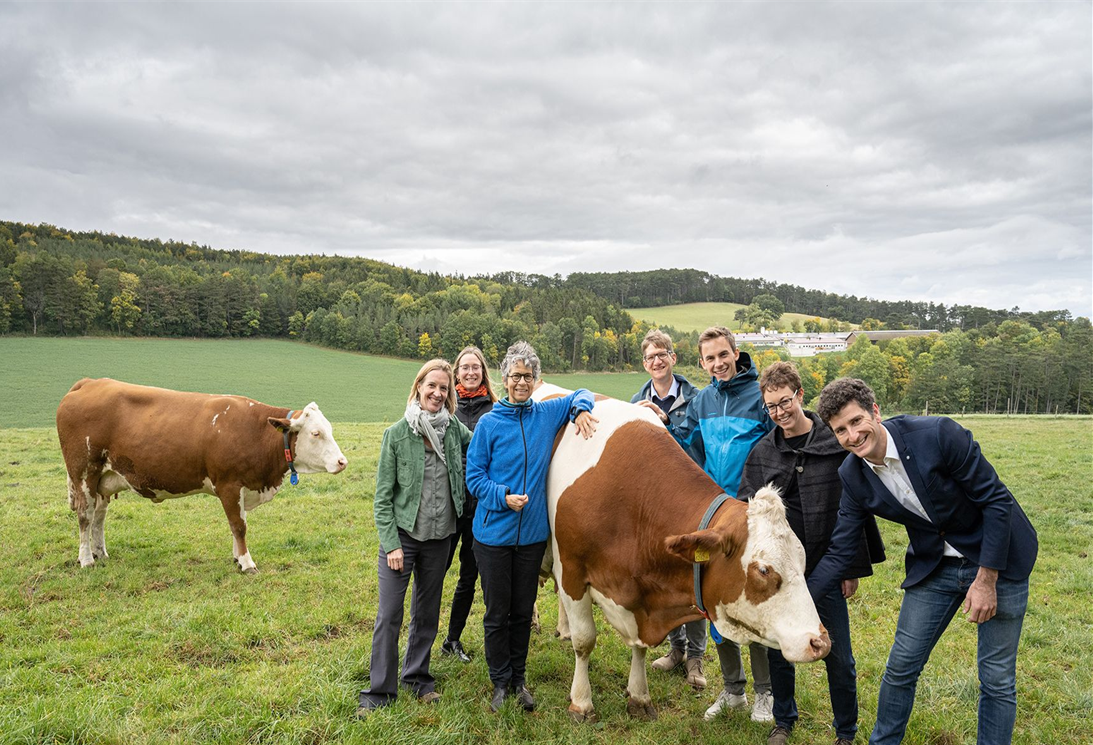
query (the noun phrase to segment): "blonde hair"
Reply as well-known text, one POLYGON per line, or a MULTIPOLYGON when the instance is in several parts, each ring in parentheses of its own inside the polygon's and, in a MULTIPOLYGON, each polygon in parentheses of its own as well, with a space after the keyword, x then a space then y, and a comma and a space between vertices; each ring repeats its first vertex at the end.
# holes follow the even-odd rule
POLYGON ((669 353, 674 353, 673 341, 669 335, 658 328, 648 331, 643 340, 641 346, 641 352, 644 359, 646 351, 649 346, 657 346, 669 353))
POLYGON ((433 371, 440 370, 446 373, 448 377, 448 391, 445 404, 450 414, 456 410, 455 380, 451 364, 443 359, 438 358, 427 361, 419 370, 411 387, 408 399, 408 403, 420 398, 420 386, 427 375, 433 371))
MULTIPOLYGON (((455 358, 453 366, 457 372, 462 357, 469 354, 474 356, 478 359, 483 371, 483 384, 486 385, 491 402, 498 402, 498 397, 494 389, 494 384, 492 380, 489 367, 485 360, 483 352, 477 347, 472 345, 464 348, 455 358)), ((458 378, 458 374, 456 371, 456 381, 459 382, 458 378)))

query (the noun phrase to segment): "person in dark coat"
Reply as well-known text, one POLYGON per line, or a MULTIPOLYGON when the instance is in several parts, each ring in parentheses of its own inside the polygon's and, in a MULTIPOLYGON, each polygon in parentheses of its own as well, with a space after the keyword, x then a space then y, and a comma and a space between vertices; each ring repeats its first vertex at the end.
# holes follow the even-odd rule
MULTIPOLYGON (((777 427, 757 443, 745 462, 739 494, 748 497, 770 482, 780 490, 790 526, 805 548, 807 577, 826 553, 837 520, 842 488, 838 470, 847 454, 820 416, 803 408, 803 387, 798 371, 791 362, 777 362, 766 368, 758 380, 766 411, 777 427)), ((852 743, 857 731, 858 709, 855 660, 853 656, 846 600, 856 592, 859 578, 873 574, 871 564, 884 560, 884 549, 875 520, 867 519, 857 544, 857 554, 847 568, 840 585, 815 602, 818 613, 832 640, 831 652, 825 659, 837 745, 852 743)), ((774 700, 773 711, 775 725, 768 736, 768 745, 784 745, 798 718, 795 697, 795 669, 778 650, 770 649, 768 654, 774 700)))
POLYGON ((1029 593, 1029 580, 1038 552, 1038 539, 1032 524, 968 430, 948 417, 898 416, 883 421, 871 387, 859 379, 841 378, 828 384, 821 393, 817 410, 848 454, 839 471, 844 493, 829 550, 807 579, 813 599, 824 596, 839 583, 856 553, 856 539, 866 521, 876 515, 903 525, 908 537, 903 598, 894 639, 881 683, 871 745, 895 745, 903 740, 914 702, 918 679, 933 649, 959 608, 977 627, 977 664, 980 683, 977 743, 1011 743, 1017 707, 1016 659, 1029 593))
MULTIPOLYGON (((450 615, 447 635, 441 646, 441 654, 454 656, 465 664, 472 659, 461 643, 461 635, 465 627, 473 600, 478 571, 473 549, 473 521, 477 504, 477 498, 467 490, 463 512, 457 521, 456 532, 452 539, 447 565, 450 569, 457 551, 460 563, 459 576, 454 593, 450 615)), ((456 385, 457 405, 455 417, 473 432, 480 417, 491 410, 497 398, 483 353, 476 346, 468 346, 457 355, 454 365, 456 385)), ((464 473, 467 456, 464 454, 464 473)))

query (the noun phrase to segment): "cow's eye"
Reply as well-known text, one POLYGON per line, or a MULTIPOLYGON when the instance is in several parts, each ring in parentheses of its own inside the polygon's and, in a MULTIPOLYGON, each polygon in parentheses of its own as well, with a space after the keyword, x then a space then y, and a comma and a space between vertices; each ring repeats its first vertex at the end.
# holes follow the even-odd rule
POLYGON ((320 437, 321 434, 319 430, 313 430, 310 434, 314 437, 320 437))
POLYGON ((769 574, 769 568, 765 566, 759 566, 758 570, 761 575, 766 576, 769 574))

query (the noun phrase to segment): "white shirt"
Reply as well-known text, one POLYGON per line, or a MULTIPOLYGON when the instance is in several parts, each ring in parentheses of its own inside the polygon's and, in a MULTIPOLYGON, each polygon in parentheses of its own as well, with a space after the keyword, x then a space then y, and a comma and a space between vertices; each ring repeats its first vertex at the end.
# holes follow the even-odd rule
MULTIPOLYGON (((873 471, 889 491, 904 508, 932 523, 917 494, 903 464, 894 439, 890 431, 886 429, 887 446, 882 465, 877 465, 867 460, 862 459, 873 471)), ((944 542, 944 556, 963 558, 961 554, 947 542, 944 542)))
POLYGON ((672 379, 672 384, 668 393, 666 396, 662 397, 658 395, 655 385, 651 383, 650 388, 650 400, 654 399, 663 401, 669 397, 674 396, 678 397, 680 389, 679 381, 678 381, 673 374, 672 379))

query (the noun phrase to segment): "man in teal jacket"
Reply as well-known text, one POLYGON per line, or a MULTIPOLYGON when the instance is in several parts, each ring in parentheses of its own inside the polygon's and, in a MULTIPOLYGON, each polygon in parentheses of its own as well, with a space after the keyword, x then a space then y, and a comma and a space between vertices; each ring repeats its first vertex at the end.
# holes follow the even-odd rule
POLYGON ((467 485, 479 500, 473 524, 474 550, 480 572, 485 603, 484 624, 485 655, 493 688, 490 706, 496 712, 510 693, 525 710, 532 711, 536 704, 526 685, 526 661, 539 571, 549 535, 546 492, 546 480, 555 438, 559 430, 572 420, 586 439, 594 432, 593 395, 583 388, 564 397, 538 402, 530 398, 540 374, 540 360, 528 342, 517 342, 510 347, 500 367, 507 395, 479 420, 467 456, 467 485))
MULTIPOLYGON (((748 354, 738 351, 733 334, 725 327, 710 327, 699 336, 700 364, 711 377, 710 384, 698 392, 688 405, 686 419, 680 425, 670 424, 669 429, 684 448, 728 495, 735 497, 738 491, 744 464, 754 445, 775 426, 765 411, 756 371, 748 354)), ((717 645, 725 688, 705 714, 706 719, 712 719, 722 712, 746 707, 745 679, 739 645, 727 640, 717 645)), ((765 648, 752 643, 750 653, 754 687, 756 694, 751 716, 754 721, 771 721, 773 704, 769 668, 765 648)))

